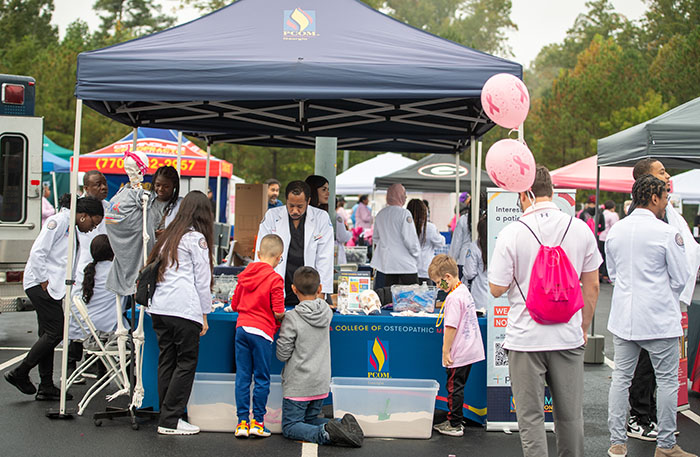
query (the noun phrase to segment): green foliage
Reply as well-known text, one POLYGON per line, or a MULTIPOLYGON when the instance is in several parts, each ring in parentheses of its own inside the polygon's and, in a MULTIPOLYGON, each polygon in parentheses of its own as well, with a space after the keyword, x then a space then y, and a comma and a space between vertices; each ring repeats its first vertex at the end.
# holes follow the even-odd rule
POLYGON ((161 6, 146 0, 96 0, 93 7, 96 12, 100 13, 101 24, 99 35, 110 45, 143 35, 153 33, 171 26, 175 23, 175 18, 161 13, 161 6))
POLYGON ((210 12, 221 8, 230 4, 236 0, 181 0, 181 6, 189 5, 194 7, 201 12, 210 12))
POLYGON ((700 96, 700 26, 697 26, 686 35, 677 34, 671 37, 668 41, 659 51, 650 68, 650 75, 659 91, 668 99, 681 104, 700 96))
POLYGON ((0 36, 3 42, 1 54, 8 42, 21 40, 26 36, 31 36, 40 46, 48 45, 56 42, 58 38, 57 28, 50 23, 54 7, 53 0, 0 0, 0 36))

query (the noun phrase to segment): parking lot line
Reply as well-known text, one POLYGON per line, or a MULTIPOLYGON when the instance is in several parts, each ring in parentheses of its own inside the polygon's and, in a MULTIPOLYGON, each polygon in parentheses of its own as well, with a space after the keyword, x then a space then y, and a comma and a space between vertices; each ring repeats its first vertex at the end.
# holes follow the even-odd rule
POLYGON ((318 453, 318 445, 314 443, 308 443, 304 442, 303 444, 302 442, 302 448, 301 457, 317 457, 318 453))
POLYGON ((28 353, 24 353, 11 359, 4 363, 0 364, 0 371, 2 371, 11 366, 19 362, 25 358, 28 353))

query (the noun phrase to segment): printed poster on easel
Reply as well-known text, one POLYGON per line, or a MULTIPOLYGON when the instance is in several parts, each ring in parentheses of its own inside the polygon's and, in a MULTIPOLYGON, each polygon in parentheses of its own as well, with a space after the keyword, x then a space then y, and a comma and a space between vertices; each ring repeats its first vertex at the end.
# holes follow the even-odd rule
MULTIPOLYGON (((502 347, 508 322, 509 305, 506 294, 496 299, 489 294, 489 300, 487 312, 487 346, 486 350, 487 376, 487 418, 486 427, 487 431, 500 431, 507 430, 514 431, 518 430, 516 411, 511 390, 507 355, 502 347)), ((498 235, 504 227, 518 220, 522 214, 517 205, 517 193, 504 191, 498 188, 488 188, 488 259, 492 255, 498 235)), ((575 190, 555 190, 553 201, 563 211, 572 216, 575 214, 575 190)), ((544 401, 546 429, 553 430, 552 401, 547 388, 544 401)))

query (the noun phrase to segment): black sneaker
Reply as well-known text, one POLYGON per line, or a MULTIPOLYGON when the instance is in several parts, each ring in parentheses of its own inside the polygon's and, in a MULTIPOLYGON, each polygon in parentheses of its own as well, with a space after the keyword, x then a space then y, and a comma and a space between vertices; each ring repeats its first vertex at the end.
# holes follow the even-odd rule
POLYGON ((38 391, 27 375, 23 377, 16 374, 14 370, 5 373, 4 376, 7 382, 8 382, 14 386, 21 392, 28 395, 33 395, 38 391))
POLYGON ((325 424, 325 429, 329 436, 332 445, 354 447, 356 448, 361 447, 363 438, 341 424, 341 422, 337 420, 332 420, 325 424))
MULTIPOLYGON (((36 394, 35 399, 38 401, 60 401, 60 389, 53 385, 40 385, 36 394)), ((73 396, 68 392, 66 392, 66 400, 72 400, 73 396)))
POLYGON ((644 424, 640 423, 636 417, 633 416, 628 419, 627 424, 627 436, 630 437, 646 441, 656 441, 658 436, 658 430, 656 424, 652 422, 648 424, 644 424))
POLYGON ((362 444, 364 438, 364 434, 362 429, 355 417, 352 414, 346 413, 341 420, 341 425, 343 425, 347 430, 360 438, 360 444, 362 444))

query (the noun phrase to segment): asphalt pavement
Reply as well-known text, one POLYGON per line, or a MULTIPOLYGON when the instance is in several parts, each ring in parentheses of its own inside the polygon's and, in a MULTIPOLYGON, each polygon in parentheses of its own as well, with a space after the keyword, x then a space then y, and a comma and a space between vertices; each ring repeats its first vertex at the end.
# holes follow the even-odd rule
MULTIPOLYGON (((236 440, 230 433, 202 433, 196 436, 178 437, 156 435, 156 421, 143 421, 135 432, 127 419, 107 420, 98 428, 93 422, 92 415, 105 409, 107 402, 101 396, 91 403, 84 415, 65 420, 47 418, 44 413, 48 407, 58 407, 57 403, 36 402, 32 397, 23 395, 5 381, 0 379, 0 455, 7 457, 98 455, 102 457, 122 456, 132 454, 146 456, 244 455, 248 457, 265 456, 384 456, 517 456, 521 455, 518 433, 488 432, 479 424, 470 424, 462 438, 446 437, 434 432, 430 440, 385 439, 369 438, 361 449, 352 449, 310 445, 288 440, 278 435, 263 439, 236 440)), ((605 456, 609 445, 607 427, 607 399, 611 373, 609 364, 585 366, 584 412, 586 443, 585 456, 605 456)), ((14 367, 13 359, 21 359, 36 338, 36 318, 33 312, 0 314, 0 371, 4 372, 14 367)), ((690 409, 678 415, 679 444, 689 451, 700 452, 700 396, 691 392, 690 409)), ((606 327, 612 289, 610 285, 602 285, 596 315, 595 332, 606 336, 606 358, 613 359, 612 341, 606 327)), ((630 439, 629 456, 654 456, 654 444, 630 439)), ((550 455, 555 455, 555 434, 548 433, 550 455)), ((88 387, 75 385, 71 391, 79 399, 88 387)), ((122 396, 109 406, 126 406, 127 398, 122 396)), ((437 411, 435 421, 444 420, 444 412, 437 411)), ((60 363, 60 352, 56 351, 56 368, 60 363)), ((35 382, 38 375, 32 371, 35 382)))

